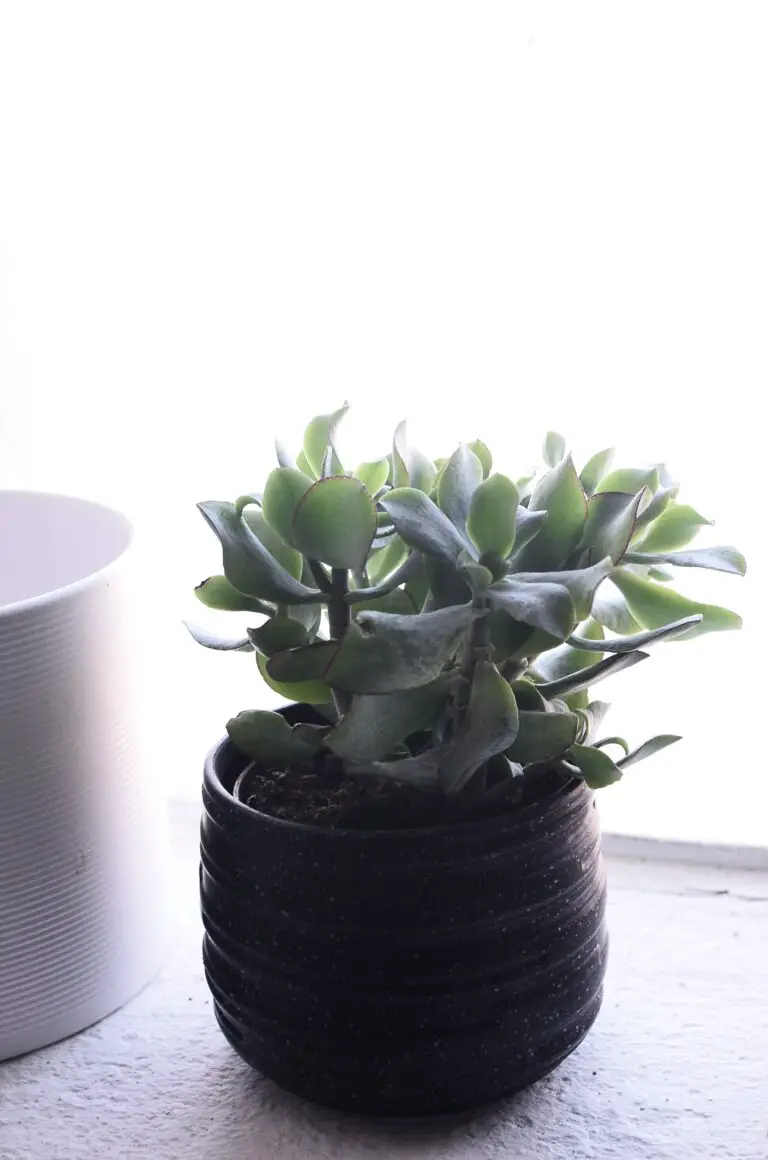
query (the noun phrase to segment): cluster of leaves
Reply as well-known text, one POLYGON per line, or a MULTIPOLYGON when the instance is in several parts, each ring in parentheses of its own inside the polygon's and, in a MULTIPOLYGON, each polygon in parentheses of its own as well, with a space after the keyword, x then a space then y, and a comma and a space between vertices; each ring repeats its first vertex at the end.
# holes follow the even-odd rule
POLYGON ((278 445, 278 463, 261 492, 198 505, 223 549, 223 575, 209 577, 195 591, 208 608, 261 615, 262 622, 241 636, 222 638, 191 628, 197 640, 209 647, 254 651, 261 678, 287 700, 314 705, 324 723, 289 725, 279 713, 245 710, 227 724, 231 740, 244 754, 274 769, 331 759, 351 776, 373 776, 469 796, 505 795, 522 777, 553 768, 600 788, 619 779, 626 768, 678 739, 660 735, 631 752, 622 738, 600 736, 606 703, 590 700, 587 690, 607 676, 645 661, 650 643, 739 627, 740 618, 726 609, 689 600, 670 586, 671 569, 701 567, 743 575, 744 559, 734 548, 686 548, 707 520, 677 498, 678 488, 663 467, 610 470, 611 451, 600 452, 578 473, 561 437, 551 432, 544 442, 545 470, 516 481, 492 471, 491 453, 481 441, 462 445, 446 460, 431 461, 407 443, 404 424, 397 428, 390 454, 345 473, 335 448, 336 429, 345 409, 311 420, 296 461, 278 445))

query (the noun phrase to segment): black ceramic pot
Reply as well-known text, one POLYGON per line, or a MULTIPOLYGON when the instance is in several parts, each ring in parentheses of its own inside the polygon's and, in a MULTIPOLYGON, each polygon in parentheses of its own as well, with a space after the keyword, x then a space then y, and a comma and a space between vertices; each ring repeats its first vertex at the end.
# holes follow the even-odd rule
POLYGON ((273 819, 236 802, 230 793, 244 761, 227 740, 212 750, 205 765, 201 879, 205 968, 220 1026, 229 1042, 249 1064, 284 1088, 327 1106, 383 1115, 424 1115, 464 1109, 506 1096, 536 1081, 557 1066, 583 1039, 599 1012, 606 958, 605 886, 599 851, 599 831, 591 793, 578 781, 513 814, 473 822, 397 831, 330 830, 273 819))

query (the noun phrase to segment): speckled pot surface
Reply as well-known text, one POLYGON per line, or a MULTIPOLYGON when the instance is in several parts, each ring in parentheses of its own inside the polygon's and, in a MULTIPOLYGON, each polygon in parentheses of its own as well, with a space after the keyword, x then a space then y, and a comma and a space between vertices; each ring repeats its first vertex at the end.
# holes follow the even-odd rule
POLYGON ((469 823, 401 831, 328 830, 270 818, 235 801, 230 793, 244 761, 226 740, 209 753, 204 773, 201 882, 205 968, 219 1023, 228 1041, 248 1063, 286 1089, 323 1105, 382 1115, 423 1115, 459 1110, 495 1100, 527 1086, 555 1068, 585 1037, 600 1008, 606 959, 605 884, 600 858, 598 824, 591 793, 578 782, 514 814, 469 823))

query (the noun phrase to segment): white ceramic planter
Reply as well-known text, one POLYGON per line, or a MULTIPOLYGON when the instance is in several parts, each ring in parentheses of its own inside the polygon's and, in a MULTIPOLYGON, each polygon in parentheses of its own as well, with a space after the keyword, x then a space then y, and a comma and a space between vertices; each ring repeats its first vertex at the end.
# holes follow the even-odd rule
POLYGON ((80 1030, 114 1010, 142 988, 159 966, 163 946, 165 857, 164 808, 158 808, 157 770, 150 770, 139 686, 137 608, 132 526, 124 515, 90 501, 41 493, 0 491, 0 1060, 35 1049, 80 1030))

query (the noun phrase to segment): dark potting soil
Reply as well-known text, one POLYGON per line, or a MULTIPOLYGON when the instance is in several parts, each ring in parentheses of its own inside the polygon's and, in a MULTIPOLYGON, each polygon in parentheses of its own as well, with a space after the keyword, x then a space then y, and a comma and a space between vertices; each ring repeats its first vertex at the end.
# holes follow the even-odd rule
POLYGON ((513 793, 487 801, 469 801, 461 795, 447 795, 377 779, 354 780, 334 773, 318 772, 312 768, 272 771, 253 765, 243 776, 237 795, 249 807, 272 817, 329 828, 378 829, 412 829, 460 820, 466 821, 513 811, 563 784, 562 776, 554 773, 546 773, 536 778, 534 785, 523 785, 513 793))

